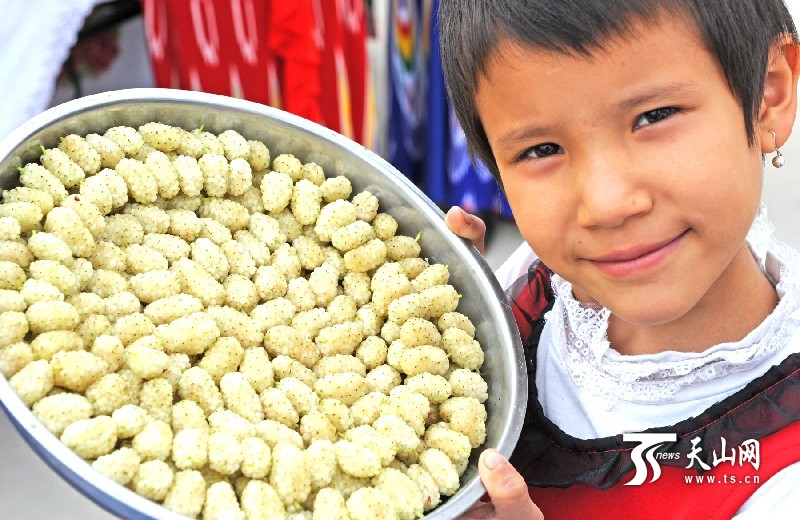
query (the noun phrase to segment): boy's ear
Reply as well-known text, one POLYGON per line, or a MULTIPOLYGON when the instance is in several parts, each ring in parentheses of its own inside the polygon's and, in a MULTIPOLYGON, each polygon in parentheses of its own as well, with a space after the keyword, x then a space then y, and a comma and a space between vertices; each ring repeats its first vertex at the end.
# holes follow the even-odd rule
POLYGON ((757 130, 760 134, 761 152, 765 154, 775 151, 770 130, 775 132, 778 147, 783 146, 790 134, 796 117, 798 97, 797 91, 798 79, 800 72, 800 51, 798 44, 792 36, 787 34, 780 37, 774 43, 770 52, 757 130))

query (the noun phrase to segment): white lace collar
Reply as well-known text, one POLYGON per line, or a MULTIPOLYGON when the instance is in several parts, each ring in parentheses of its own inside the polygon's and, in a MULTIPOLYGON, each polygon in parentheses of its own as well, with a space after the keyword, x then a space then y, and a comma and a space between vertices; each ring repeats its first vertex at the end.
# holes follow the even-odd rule
POLYGON ((709 381, 733 372, 743 371, 757 365, 782 347, 800 326, 800 281, 798 277, 800 266, 800 253, 773 238, 774 228, 767 218, 763 205, 747 236, 748 245, 764 271, 776 288, 780 301, 771 314, 755 329, 739 342, 718 344, 702 352, 687 353, 672 351, 642 355, 622 355, 612 348, 606 336, 610 311, 605 308, 588 308, 573 297, 571 283, 554 274, 552 278, 552 285, 557 296, 553 307, 545 318, 552 327, 552 338, 556 345, 561 347, 566 366, 575 384, 601 398, 609 409, 620 400, 635 402, 649 402, 660 401, 673 395, 681 388, 697 381, 709 381))

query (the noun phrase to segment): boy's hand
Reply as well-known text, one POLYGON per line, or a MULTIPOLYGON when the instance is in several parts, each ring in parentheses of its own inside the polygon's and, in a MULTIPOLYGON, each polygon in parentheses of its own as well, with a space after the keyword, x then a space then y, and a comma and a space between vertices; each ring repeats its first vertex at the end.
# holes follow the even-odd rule
POLYGON ((455 234, 463 238, 470 240, 477 249, 483 254, 485 254, 485 239, 486 227, 484 222, 477 216, 467 213, 459 207, 453 206, 447 213, 445 217, 445 222, 449 229, 455 234))
POLYGON ((543 514, 530 498, 528 492, 528 488, 523 478, 496 450, 488 449, 481 454, 479 462, 479 474, 491 500, 488 504, 479 502, 464 514, 460 519, 464 520, 490 519, 507 520, 544 520, 543 514))

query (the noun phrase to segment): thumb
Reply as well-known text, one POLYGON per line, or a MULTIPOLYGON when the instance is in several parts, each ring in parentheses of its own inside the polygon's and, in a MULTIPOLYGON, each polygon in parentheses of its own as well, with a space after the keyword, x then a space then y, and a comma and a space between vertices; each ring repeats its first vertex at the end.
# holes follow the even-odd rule
POLYGON ((532 501, 528 493, 528 488, 523 478, 505 458, 497 451, 489 449, 481 453, 479 468, 479 473, 482 481, 486 488, 495 510, 495 518, 502 519, 532 519, 543 520, 543 515, 536 505, 532 501))
POLYGON ((483 254, 485 254, 485 242, 486 226, 482 219, 465 211, 459 207, 453 205, 445 216, 445 223, 452 232, 461 237, 471 241, 476 248, 483 254))

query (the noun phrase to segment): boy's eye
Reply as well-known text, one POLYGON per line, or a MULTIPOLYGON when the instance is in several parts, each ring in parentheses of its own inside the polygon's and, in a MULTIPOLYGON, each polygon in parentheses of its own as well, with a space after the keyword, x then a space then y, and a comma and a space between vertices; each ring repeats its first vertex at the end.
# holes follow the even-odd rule
POLYGON ((521 159, 532 157, 533 158, 542 158, 561 153, 563 153, 563 150, 561 146, 554 143, 546 143, 534 146, 528 149, 522 154, 521 159))
POLYGON ((650 124, 655 123, 665 119, 675 113, 678 109, 674 107, 664 107, 646 112, 640 115, 634 125, 634 130, 650 124))

